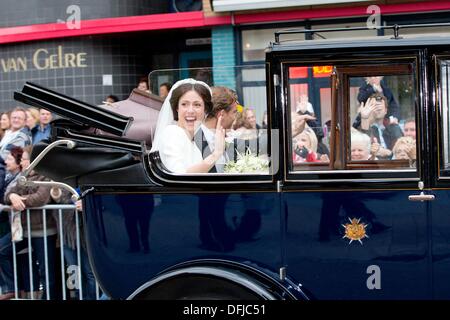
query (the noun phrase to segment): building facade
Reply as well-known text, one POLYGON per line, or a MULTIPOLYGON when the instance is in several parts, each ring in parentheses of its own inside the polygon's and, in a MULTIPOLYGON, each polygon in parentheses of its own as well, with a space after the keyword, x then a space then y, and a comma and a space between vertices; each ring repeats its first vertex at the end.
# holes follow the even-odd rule
MULTIPOLYGON (((113 94, 124 100, 136 85, 140 77, 147 77, 152 71, 162 69, 241 65, 248 66, 246 72, 235 76, 244 89, 239 91, 241 103, 256 109, 258 119, 265 103, 264 50, 274 38, 274 31, 286 28, 319 29, 373 25, 386 25, 449 22, 450 1, 362 1, 338 0, 316 1, 300 0, 294 1, 262 0, 257 3, 246 0, 194 0, 190 1, 142 0, 61 1, 49 0, 7 0, 0 15, 0 111, 8 110, 18 104, 13 100, 13 92, 20 89, 26 81, 32 81, 93 104, 100 104, 108 94, 113 94)), ((175 80, 166 74, 155 74, 151 78, 151 90, 157 94, 159 83, 175 80)), ((363 30, 344 33, 346 37, 390 34, 381 30, 363 30)), ((313 78, 300 74, 297 80, 299 93, 308 91, 308 81, 313 78)), ((338 32, 319 32, 304 36, 304 40, 312 37, 326 38, 343 36, 338 32)), ((407 30, 401 32, 450 32, 449 26, 423 29, 407 30)), ((212 83, 234 87, 235 83, 222 83, 219 76, 212 83)))

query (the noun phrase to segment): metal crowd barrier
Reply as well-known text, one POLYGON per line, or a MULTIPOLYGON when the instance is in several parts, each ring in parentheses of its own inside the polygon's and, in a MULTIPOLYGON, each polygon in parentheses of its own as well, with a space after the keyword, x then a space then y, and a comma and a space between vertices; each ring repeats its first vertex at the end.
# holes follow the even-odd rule
MULTIPOLYGON (((28 238, 24 236, 22 241, 27 241, 27 247, 19 252, 16 252, 16 242, 11 240, 14 280, 14 299, 41 299, 50 300, 49 274, 47 228, 46 218, 49 210, 57 210, 58 214, 57 226, 58 232, 59 254, 61 273, 61 296, 57 296, 56 299, 68 300, 68 293, 78 291, 78 300, 84 300, 83 289, 83 274, 81 266, 82 259, 81 248, 80 225, 80 219, 79 214, 82 212, 76 211, 76 205, 47 205, 41 207, 33 208, 29 208, 21 212, 22 226, 24 224, 24 212, 27 223, 27 232, 28 238), (43 285, 41 281, 38 288, 34 288, 34 283, 33 268, 37 268, 33 264, 33 255, 30 219, 30 210, 38 210, 42 210, 44 248, 45 258, 45 275, 39 274, 40 279, 45 278, 45 290, 43 290, 43 285), (75 210, 76 242, 76 249, 77 265, 66 266, 66 260, 64 254, 64 249, 63 210, 75 210), (28 260, 29 288, 30 297, 24 297, 20 295, 18 255, 27 250, 28 260), (42 292, 46 292, 45 296, 40 297, 42 292), (35 298, 35 292, 40 293, 35 298)), ((0 205, 0 214, 7 214, 1 211, 10 211, 10 222, 12 222, 14 216, 20 212, 16 212, 8 206, 0 205)), ((97 280, 95 281, 95 298, 97 301, 105 298, 100 296, 100 291, 97 280)), ((55 263, 57 258, 58 252, 56 247, 55 252, 55 263)), ((55 274, 55 288, 57 285, 58 280, 55 274)), ((0 286, 0 294, 2 293, 0 286)))

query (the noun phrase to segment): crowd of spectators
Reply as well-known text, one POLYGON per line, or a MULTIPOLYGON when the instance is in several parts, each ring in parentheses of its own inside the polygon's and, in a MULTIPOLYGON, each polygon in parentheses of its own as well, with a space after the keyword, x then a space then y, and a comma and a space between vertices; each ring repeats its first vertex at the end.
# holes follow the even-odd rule
MULTIPOLYGON (((356 119, 353 123, 353 127, 360 133, 369 137, 370 141, 370 151, 369 160, 408 160, 410 167, 415 166, 416 156, 415 118, 402 119, 400 115, 400 107, 392 92, 382 81, 382 76, 365 77, 366 84, 360 87, 357 99, 360 105, 356 119)), ((351 145, 352 151, 355 146, 351 145)))
MULTIPOLYGON (((0 283, 1 291, 0 300, 15 298, 14 272, 17 280, 19 298, 50 299, 60 299, 62 295, 58 280, 62 277, 57 248, 59 244, 58 237, 63 237, 64 253, 65 260, 67 265, 76 264, 74 257, 74 239, 76 232, 74 210, 69 214, 64 213, 62 222, 64 234, 59 234, 57 226, 58 216, 50 210, 46 210, 45 219, 41 210, 29 210, 29 218, 26 209, 43 206, 48 204, 71 203, 70 198, 61 189, 44 186, 23 185, 17 182, 30 163, 30 157, 33 146, 38 143, 49 138, 51 133, 52 113, 45 109, 41 109, 17 107, 10 111, 1 113, 0 119, 0 204, 11 206, 11 213, 8 209, 0 212, 1 227, 0 242, 0 283), (16 256, 16 265, 14 270, 12 242, 15 242, 16 256), (28 239, 31 239, 31 248, 28 247, 28 239)), ((84 259, 83 274, 86 284, 84 284, 84 299, 95 299, 95 280, 86 259, 84 259)), ((27 174, 27 181, 51 181, 34 171, 27 174)))
MULTIPOLYGON (((414 118, 402 119, 399 105, 392 92, 384 82, 382 76, 371 76, 365 78, 365 83, 359 88, 357 98, 359 106, 356 116, 352 120, 352 127, 350 131, 349 148, 351 161, 359 161, 408 160, 411 167, 415 167, 416 155, 416 126, 414 118)), ((329 143, 323 143, 322 139, 329 141, 326 136, 331 133, 328 127, 323 128, 317 120, 313 107, 303 95, 291 114, 292 125, 291 129, 292 135, 292 159, 294 165, 303 163, 318 162, 329 162, 329 143)))

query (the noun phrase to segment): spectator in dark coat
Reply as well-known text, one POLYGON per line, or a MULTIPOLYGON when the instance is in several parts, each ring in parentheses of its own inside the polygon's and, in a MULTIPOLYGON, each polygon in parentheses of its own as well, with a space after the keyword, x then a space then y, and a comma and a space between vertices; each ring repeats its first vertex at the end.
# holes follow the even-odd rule
POLYGON ((371 139, 371 152, 376 155, 377 158, 382 159, 390 159, 392 156, 392 150, 398 138, 402 137, 403 133, 400 127, 396 121, 387 125, 384 124, 384 119, 388 109, 387 98, 380 94, 376 93, 370 97, 361 109, 360 113, 361 117, 361 124, 358 130, 369 135, 371 139))
MULTIPOLYGON (((0 296, 0 300, 10 299, 14 297, 14 286, 13 263, 13 258, 11 248, 11 229, 9 221, 9 212, 0 212, 4 224, 8 231, 1 235, 0 242, 0 286, 1 284, 3 294, 0 296)), ((16 179, 21 170, 21 162, 23 151, 23 149, 19 147, 12 147, 10 153, 6 156, 5 166, 0 166, 0 172, 2 172, 3 176, 0 193, 2 197, 2 203, 5 190, 7 190, 8 186, 16 179), (7 172, 5 179, 5 167, 7 172)))
MULTIPOLYGON (((386 97, 387 103, 389 107, 387 112, 385 116, 387 120, 391 117, 396 119, 398 124, 400 117, 400 108, 397 102, 394 97, 392 91, 382 82, 383 76, 374 76, 365 78, 366 84, 362 85, 359 89, 357 99, 359 103, 365 104, 367 101, 373 94, 378 93, 386 97)), ((359 113, 353 124, 353 128, 358 128, 361 124, 361 118, 359 113)))
MULTIPOLYGON (((55 274, 55 258, 57 231, 55 221, 49 211, 45 217, 46 229, 46 239, 45 239, 43 214, 41 210, 30 210, 30 233, 28 232, 27 217, 25 213, 22 213, 23 235, 26 238, 31 237, 33 252, 33 259, 32 266, 39 262, 39 272, 41 281, 44 285, 44 290, 43 299, 47 298, 56 299, 55 274), (47 260, 45 258, 45 241, 47 244, 47 260), (46 264, 47 262, 48 278, 46 276, 46 264), (49 291, 46 290, 48 284, 49 291)), ((50 200, 50 191, 48 187, 44 186, 25 186, 18 184, 17 179, 10 184, 5 193, 5 204, 10 205, 16 211, 23 211, 28 208, 38 207, 46 205, 50 200)), ((29 166, 30 160, 31 148, 27 146, 24 150, 21 163, 22 171, 29 166)), ((33 171, 27 177, 27 181, 49 181, 49 180, 33 171)), ((16 242, 16 250, 20 251, 27 248, 28 242, 27 240, 16 242)), ((28 276, 25 273, 24 277, 28 276)))

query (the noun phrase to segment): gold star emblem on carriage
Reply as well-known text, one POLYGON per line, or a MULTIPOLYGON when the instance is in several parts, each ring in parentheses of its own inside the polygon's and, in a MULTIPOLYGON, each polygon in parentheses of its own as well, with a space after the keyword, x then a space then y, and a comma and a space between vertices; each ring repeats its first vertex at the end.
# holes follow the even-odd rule
POLYGON ((352 218, 348 218, 350 222, 351 223, 342 224, 345 230, 345 233, 343 237, 349 239, 349 244, 353 242, 354 241, 358 241, 362 244, 363 244, 361 240, 364 238, 368 238, 366 231, 367 224, 360 222, 361 219, 352 218))

